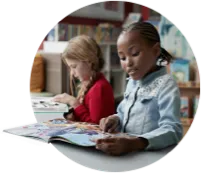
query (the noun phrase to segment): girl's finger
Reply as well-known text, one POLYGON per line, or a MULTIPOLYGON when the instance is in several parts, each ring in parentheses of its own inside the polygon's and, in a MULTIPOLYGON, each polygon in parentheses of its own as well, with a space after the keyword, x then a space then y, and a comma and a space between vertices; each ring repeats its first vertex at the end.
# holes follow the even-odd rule
POLYGON ((100 121, 100 124, 99 125, 101 130, 104 130, 104 119, 103 117, 100 121))
POLYGON ((96 144, 96 149, 102 150, 100 149, 102 148, 100 144, 96 144))
POLYGON ((94 138, 90 138, 90 142, 91 141, 95 143, 97 143, 97 140, 99 139, 94 138))
POLYGON ((117 128, 117 124, 115 122, 108 130, 109 133, 115 132, 115 131, 117 128))
POLYGON ((57 95, 53 97, 53 99, 57 98, 61 98, 63 96, 59 95, 57 95))
POLYGON ((104 132, 107 132, 112 126, 113 124, 113 120, 112 122, 109 118, 104 124, 104 132))
POLYGON ((116 137, 107 137, 105 138, 97 139, 96 143, 98 144, 109 143, 110 142, 111 143, 115 143, 116 139, 116 137))
POLYGON ((96 145, 97 145, 102 143, 102 138, 96 140, 96 145))
POLYGON ((59 102, 60 100, 60 98, 56 97, 58 98, 53 98, 54 103, 55 102, 59 102))
POLYGON ((106 152, 110 151, 113 147, 114 146, 109 143, 101 143, 103 144, 98 144, 96 145, 96 149, 102 150, 102 151, 106 152))
POLYGON ((106 151, 106 144, 104 143, 100 144, 98 144, 96 145, 96 149, 104 151, 106 151))

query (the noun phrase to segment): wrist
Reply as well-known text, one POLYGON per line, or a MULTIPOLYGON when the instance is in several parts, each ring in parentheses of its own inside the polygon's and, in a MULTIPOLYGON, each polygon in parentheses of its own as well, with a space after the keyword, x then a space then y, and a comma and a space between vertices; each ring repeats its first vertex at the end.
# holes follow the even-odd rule
POLYGON ((139 143, 138 149, 140 150, 144 150, 148 145, 149 143, 147 139, 141 137, 137 137, 137 141, 140 141, 136 143, 139 143))
POLYGON ((80 104, 80 103, 76 98, 73 102, 72 100, 71 106, 74 108, 78 107, 80 104))
POLYGON ((147 147, 149 143, 147 139, 140 137, 134 137, 132 138, 131 139, 131 143, 130 147, 131 145, 131 150, 134 151, 139 151, 143 150, 147 147))

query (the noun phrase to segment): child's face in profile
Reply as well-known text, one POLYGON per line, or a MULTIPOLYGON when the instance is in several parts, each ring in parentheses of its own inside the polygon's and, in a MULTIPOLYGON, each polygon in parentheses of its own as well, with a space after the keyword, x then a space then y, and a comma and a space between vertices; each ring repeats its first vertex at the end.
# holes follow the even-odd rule
POLYGON ((118 53, 119 55, 122 68, 135 80, 138 80, 142 78, 147 74, 156 68, 156 60, 160 52, 160 47, 158 42, 154 45, 149 45, 145 39, 141 37, 141 36, 138 31, 129 31, 131 32, 126 32, 120 35, 118 39, 117 44, 118 53))
POLYGON ((71 75, 73 76, 82 82, 82 81, 86 81, 90 79, 91 73, 91 67, 89 63, 73 59, 66 59, 66 61, 68 65, 70 68, 71 75))

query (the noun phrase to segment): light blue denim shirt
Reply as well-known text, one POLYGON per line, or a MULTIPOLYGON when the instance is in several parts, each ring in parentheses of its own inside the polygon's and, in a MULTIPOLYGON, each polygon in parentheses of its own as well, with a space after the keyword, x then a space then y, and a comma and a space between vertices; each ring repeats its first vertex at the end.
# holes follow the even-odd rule
POLYGON ((146 150, 150 150, 161 149, 171 145, 176 144, 181 140, 182 136, 182 127, 181 123, 179 119, 180 113, 180 94, 179 89, 175 81, 172 76, 166 73, 166 68, 162 67, 161 69, 150 74, 141 80, 136 81, 130 78, 128 82, 123 101, 119 105, 117 109, 117 114, 120 119, 121 131, 136 136, 145 138, 148 140, 149 144, 146 150))

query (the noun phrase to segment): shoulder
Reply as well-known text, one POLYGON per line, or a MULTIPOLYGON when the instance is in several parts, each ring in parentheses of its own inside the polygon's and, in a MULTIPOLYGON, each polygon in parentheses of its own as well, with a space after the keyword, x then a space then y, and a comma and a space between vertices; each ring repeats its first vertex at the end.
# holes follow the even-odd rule
POLYGON ((173 78, 173 76, 169 74, 166 74, 164 75, 160 77, 158 77, 160 78, 156 80, 159 81, 160 86, 161 88, 164 87, 162 88, 170 87, 171 86, 179 88, 178 87, 176 80, 173 78))
POLYGON ((147 85, 141 88, 139 92, 140 95, 145 95, 157 97, 157 96, 160 92, 160 91, 164 90, 168 88, 178 88, 176 83, 172 76, 169 74, 165 74, 156 78, 147 85))
POLYGON ((97 91, 98 93, 98 90, 106 90, 107 89, 112 90, 112 88, 110 84, 104 76, 103 74, 100 74, 98 78, 90 89, 89 92, 92 92, 97 91))
POLYGON ((165 75, 159 78, 159 82, 157 82, 157 85, 159 85, 157 88, 157 95, 159 98, 162 97, 169 97, 167 98, 174 97, 180 97, 180 93, 177 83, 173 77, 172 75, 168 74, 165 75))
POLYGON ((163 86, 165 86, 165 84, 168 84, 177 85, 173 77, 169 74, 165 74, 165 75, 160 76, 155 79, 151 84, 154 85, 158 85, 159 88, 163 86))

